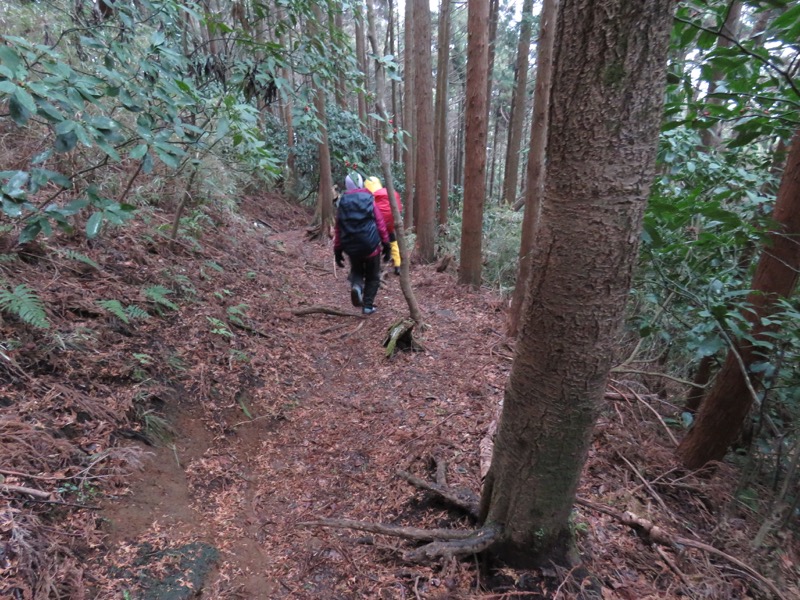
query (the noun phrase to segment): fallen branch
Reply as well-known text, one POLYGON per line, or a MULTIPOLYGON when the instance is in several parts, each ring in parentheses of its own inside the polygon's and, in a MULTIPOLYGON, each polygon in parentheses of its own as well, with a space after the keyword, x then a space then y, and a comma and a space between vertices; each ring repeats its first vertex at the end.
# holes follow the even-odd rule
POLYGON ((10 484, 0 484, 0 492, 8 492, 28 495, 39 499, 46 500, 50 499, 51 495, 50 493, 36 489, 10 484))
POLYGON ((777 587, 754 569, 740 560, 705 543, 678 536, 673 536, 650 521, 627 511, 621 513, 609 507, 592 502, 582 498, 576 498, 577 504, 607 515, 639 532, 654 543, 673 548, 683 546, 696 549, 718 557, 740 568, 757 582, 763 584, 778 600, 787 600, 777 587))
POLYGON ((292 314, 298 316, 304 316, 312 314, 326 314, 335 316, 352 317, 362 319, 365 317, 361 314, 348 312, 333 308, 322 306, 311 306, 300 309, 294 310, 293 309, 292 314))
POLYGON ((362 320, 355 328, 340 335, 339 337, 340 339, 344 339, 354 334, 358 331, 365 325, 366 321, 362 320))

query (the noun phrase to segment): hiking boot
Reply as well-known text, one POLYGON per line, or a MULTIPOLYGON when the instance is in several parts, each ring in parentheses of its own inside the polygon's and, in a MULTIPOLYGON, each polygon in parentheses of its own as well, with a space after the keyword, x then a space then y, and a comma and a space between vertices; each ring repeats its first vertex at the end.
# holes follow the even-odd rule
POLYGON ((373 306, 364 306, 361 312, 365 315, 370 315, 376 312, 377 311, 377 307, 373 306))
POLYGON ((400 267, 396 266, 394 268, 394 274, 397 276, 401 275, 400 274, 400 267))
POLYGON ((354 307, 358 307, 362 306, 363 291, 361 286, 357 284, 353 284, 351 288, 351 301, 354 307))

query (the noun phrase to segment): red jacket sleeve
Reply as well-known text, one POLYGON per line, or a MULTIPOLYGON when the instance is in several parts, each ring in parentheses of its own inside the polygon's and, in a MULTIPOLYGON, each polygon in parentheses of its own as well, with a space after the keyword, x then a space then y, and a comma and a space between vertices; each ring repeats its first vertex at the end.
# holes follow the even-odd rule
POLYGON ((389 243, 389 236, 385 221, 381 212, 380 208, 374 203, 374 213, 377 227, 382 243, 389 243))

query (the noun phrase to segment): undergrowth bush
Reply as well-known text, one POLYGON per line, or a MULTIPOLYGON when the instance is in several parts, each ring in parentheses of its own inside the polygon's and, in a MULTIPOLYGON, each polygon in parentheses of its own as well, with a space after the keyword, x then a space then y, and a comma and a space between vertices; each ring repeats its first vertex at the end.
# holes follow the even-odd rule
MULTIPOLYGON (((486 207, 484 214, 483 229, 483 280, 485 284, 498 290, 503 294, 510 293, 514 288, 517 270, 523 212, 514 211, 507 207, 494 204, 486 207)), ((440 240, 442 252, 459 258, 462 223, 462 212, 451 212, 447 229, 440 240)))

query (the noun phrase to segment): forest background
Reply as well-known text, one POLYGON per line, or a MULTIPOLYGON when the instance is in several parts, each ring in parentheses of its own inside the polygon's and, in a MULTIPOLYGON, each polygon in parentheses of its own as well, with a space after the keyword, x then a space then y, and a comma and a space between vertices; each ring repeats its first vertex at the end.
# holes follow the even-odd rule
MULTIPOLYGON (((405 255, 404 286, 409 290, 407 265, 454 261, 462 284, 494 288, 508 298, 509 336, 515 336, 524 317, 526 275, 518 276, 533 245, 546 175, 547 86, 539 87, 549 76, 543 25, 548 8, 534 3, 487 2, 484 31, 468 30, 468 3, 445 2, 433 14, 425 2, 377 2, 371 26, 360 2, 219 1, 70 2, 2 2, 3 44, 0 48, 0 96, 3 140, 0 299, 3 319, 0 364, 11 383, 28 371, 19 358, 31 343, 38 349, 70 345, 51 325, 53 310, 26 281, 27 257, 47 255, 90 270, 97 266, 79 244, 89 248, 131 224, 168 211, 171 219, 149 232, 151 244, 195 248, 219 210, 237 213, 239 197, 267 188, 316 211, 308 236, 326 242, 331 232, 333 187, 351 170, 378 175, 402 195, 405 255), (480 34, 488 40, 484 117, 485 145, 469 144, 468 40, 480 34), (478 187, 469 160, 484 164, 478 187)), ((770 536, 784 536, 797 525, 800 446, 796 424, 800 407, 800 334, 796 287, 798 268, 798 159, 791 141, 797 130, 800 5, 779 1, 678 2, 672 23, 656 168, 641 232, 641 247, 613 372, 635 378, 655 394, 680 386, 686 398, 669 397, 678 408, 660 421, 680 439, 675 460, 692 470, 727 457, 741 475, 734 501, 761 523, 753 547, 762 547, 770 536)), ((142 302, 100 299, 92 309, 130 326, 173 307, 184 282, 178 277, 142 289, 142 302)), ((25 479, 3 483, 10 511, 25 479)), ((145 425, 158 416, 146 410, 132 413, 145 425)), ((564 142, 579 147, 589 142, 577 136, 564 142)), ((241 320, 242 306, 227 315, 241 320)))

